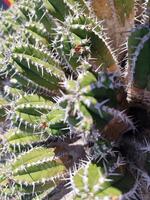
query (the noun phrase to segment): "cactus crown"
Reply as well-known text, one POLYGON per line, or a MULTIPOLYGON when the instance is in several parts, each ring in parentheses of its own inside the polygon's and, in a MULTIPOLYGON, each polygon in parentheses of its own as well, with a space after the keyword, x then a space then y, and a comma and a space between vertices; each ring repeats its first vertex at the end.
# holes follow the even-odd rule
MULTIPOLYGON (((1 199, 38 199, 53 198, 60 186, 71 195, 71 199, 110 199, 119 197, 132 199, 137 195, 140 181, 136 179, 140 172, 132 163, 124 158, 117 145, 124 132, 136 132, 135 124, 124 110, 130 108, 130 102, 137 102, 149 108, 150 72, 150 61, 149 57, 150 43, 150 32, 148 14, 149 6, 147 1, 143 3, 142 25, 136 23, 128 37, 126 52, 128 56, 126 67, 120 68, 120 57, 115 52, 110 44, 110 40, 105 31, 105 26, 109 24, 109 15, 104 23, 96 17, 91 9, 93 3, 83 0, 20 0, 9 10, 2 13, 0 25, 1 29, 1 40, 0 72, 4 86, 1 91, 0 106, 0 115, 3 126, 1 137, 1 160, 0 164, 1 174, 0 179, 1 199), (126 92, 129 103, 126 101, 126 92), (126 169, 128 165, 130 170, 126 169)), ((110 9, 114 14, 116 31, 131 18, 138 3, 131 0, 125 1, 109 1, 107 9, 104 5, 105 1, 99 4, 104 8, 100 13, 100 18, 105 19, 105 12, 110 9)), ((142 147, 140 151, 147 156, 149 152, 146 147, 146 154, 142 147)))

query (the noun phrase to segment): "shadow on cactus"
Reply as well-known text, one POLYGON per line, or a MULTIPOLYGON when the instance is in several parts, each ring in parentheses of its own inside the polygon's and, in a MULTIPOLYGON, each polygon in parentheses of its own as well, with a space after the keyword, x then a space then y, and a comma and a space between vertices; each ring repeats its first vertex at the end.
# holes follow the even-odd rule
POLYGON ((148 194, 149 176, 148 162, 150 149, 149 144, 149 125, 148 120, 150 120, 149 109, 150 103, 149 99, 150 93, 150 61, 149 57, 150 43, 149 12, 148 1, 143 2, 143 7, 139 8, 139 2, 130 0, 125 3, 111 1, 105 6, 106 1, 99 2, 66 0, 37 0, 29 1, 20 0, 8 11, 2 12, 0 25, 1 29, 1 41, 0 71, 2 82, 0 97, 0 121, 2 125, 0 137, 1 153, 0 167, 1 171, 0 181, 1 199, 61 199, 65 198, 72 199, 124 199, 142 199, 143 193, 148 194), (113 14, 115 28, 112 33, 112 28, 108 23, 110 19, 105 16, 109 9, 113 14), (109 44, 114 37, 114 31, 118 34, 114 48, 109 44), (99 15, 95 6, 100 5, 104 8, 99 15), (118 56, 117 52, 122 42, 126 42, 118 56), (120 41, 118 31, 121 30, 124 35, 120 41), (136 15, 138 9, 142 9, 140 17, 136 15), (129 32, 127 24, 130 24, 130 34, 129 32), (135 20, 131 18, 134 14, 135 20), (108 32, 111 39, 107 37, 108 32), (138 23, 141 18, 141 24, 138 23))

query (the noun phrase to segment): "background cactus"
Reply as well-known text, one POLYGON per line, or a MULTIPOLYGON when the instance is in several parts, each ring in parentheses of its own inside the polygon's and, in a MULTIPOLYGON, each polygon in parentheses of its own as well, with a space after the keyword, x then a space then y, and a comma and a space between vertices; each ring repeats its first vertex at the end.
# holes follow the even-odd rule
POLYGON ((0 71, 3 82, 1 91, 0 108, 1 121, 8 125, 2 129, 1 138, 1 159, 0 166, 1 174, 0 179, 1 199, 60 199, 67 194, 69 199, 111 199, 115 198, 128 199, 142 198, 143 193, 148 193, 149 177, 148 165, 149 155, 149 78, 150 60, 148 56, 150 40, 148 1, 143 1, 141 8, 139 3, 131 0, 125 2, 119 1, 101 1, 47 0, 20 0, 9 10, 2 13, 0 25, 1 29, 1 58, 0 71), (122 42, 127 44, 122 49, 121 56, 113 49, 109 43, 111 39, 115 41, 113 47, 119 49, 122 42), (114 30, 112 26, 109 11, 113 12, 113 20, 115 19, 114 30), (143 120, 139 114, 141 111, 147 122, 143 120), (120 38, 123 32, 125 37, 120 38), (110 38, 105 34, 109 32, 110 38), (144 111, 145 104, 148 109, 144 111), (135 149, 137 153, 132 154, 135 149), (109 28, 106 32, 105 27, 109 28))
POLYGON ((134 25, 135 13, 136 11, 135 6, 135 1, 133 0, 122 1, 116 0, 118 1, 104 0, 94 0, 90 2, 93 8, 94 12, 95 13, 99 20, 104 20, 104 27, 106 28, 106 32, 111 39, 111 44, 114 48, 116 52, 116 56, 117 56, 119 60, 122 60, 124 55, 121 49, 125 46, 121 46, 126 42, 126 38, 128 35, 128 33, 134 25))

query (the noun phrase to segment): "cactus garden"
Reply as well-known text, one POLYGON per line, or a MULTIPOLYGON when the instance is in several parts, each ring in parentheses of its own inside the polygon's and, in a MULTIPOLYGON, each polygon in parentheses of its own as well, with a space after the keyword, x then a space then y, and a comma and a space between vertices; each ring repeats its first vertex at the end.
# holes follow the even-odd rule
POLYGON ((0 11, 0 144, 0 200, 136 200, 150 200, 150 194, 150 0, 144 0, 32 0, 17 0, 9 9, 0 11))

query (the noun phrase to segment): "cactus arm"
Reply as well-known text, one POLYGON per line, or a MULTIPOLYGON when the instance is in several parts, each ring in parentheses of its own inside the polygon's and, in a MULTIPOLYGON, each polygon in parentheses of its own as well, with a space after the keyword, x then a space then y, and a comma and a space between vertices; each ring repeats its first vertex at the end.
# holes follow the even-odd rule
MULTIPOLYGON (((91 60, 94 59, 95 59, 95 63, 94 63, 98 68, 101 64, 104 68, 111 68, 116 62, 115 58, 113 54, 110 50, 110 48, 107 43, 106 40, 103 39, 104 36, 102 36, 102 29, 100 30, 96 30, 97 25, 96 24, 92 24, 92 22, 88 24, 86 21, 86 18, 83 17, 83 21, 80 21, 80 17, 73 21, 73 22, 71 26, 71 31, 79 37, 83 39, 85 39, 89 40, 90 46, 91 56, 91 60), (85 24, 84 25, 84 26, 81 25, 85 24)), ((117 69, 117 66, 116 67, 117 69)))
MULTIPOLYGON (((41 82, 42 86, 49 87, 54 84, 54 86, 57 82, 57 78, 51 75, 53 69, 55 70, 51 65, 41 60, 42 59, 35 58, 32 56, 24 54, 16 53, 14 52, 13 56, 14 62, 18 64, 21 69, 25 71, 25 73, 31 78, 32 76, 34 81, 37 73, 39 75, 39 79, 41 79, 41 82), (48 79, 49 81, 51 78, 52 80, 51 84, 48 84, 48 79), (31 76, 30 74, 31 72, 32 74, 31 76), (43 80, 43 79, 47 79, 47 80, 43 80), (29 72, 30 69, 30 73, 29 72), (47 85, 46 83, 47 81, 47 85), (49 79, 48 78, 49 76, 49 79)), ((58 72, 60 71, 56 68, 56 72, 58 72)))
POLYGON ((123 192, 126 192, 132 187, 133 181, 128 188, 125 188, 118 184, 121 183, 123 181, 124 177, 121 175, 116 176, 114 175, 110 176, 105 174, 102 168, 95 166, 97 165, 91 164, 87 164, 75 171, 71 174, 70 179, 70 183, 74 193, 75 193, 75 195, 74 199, 89 199, 94 198, 92 199, 101 198, 99 199, 106 198, 118 198, 123 197, 123 192), (94 179, 92 178, 95 177, 94 179))
POLYGON ((128 46, 129 44, 129 58, 131 58, 131 62, 130 66, 133 68, 132 75, 134 72, 133 78, 131 79, 131 83, 133 80, 134 82, 135 87, 142 88, 142 89, 146 88, 147 78, 148 73, 149 75, 149 61, 148 56, 146 53, 149 48, 149 32, 147 28, 142 28, 136 31, 130 36, 128 46), (136 47, 133 51, 133 47, 137 46, 137 49, 136 47), (132 54, 135 55, 132 60, 132 54), (135 39, 138 38, 140 39, 135 39), (142 62, 145 61, 144 63, 142 62))
POLYGON ((44 0, 45 5, 51 14, 58 19, 62 21, 64 21, 66 16, 68 15, 70 10, 69 9, 64 0, 57 1, 51 0, 44 0))
POLYGON ((146 105, 147 106, 149 105, 149 101, 147 97, 149 94, 149 73, 150 75, 149 67, 150 65, 148 52, 149 50, 149 46, 150 36, 149 29, 146 25, 145 27, 140 27, 134 30, 130 37, 129 38, 128 43, 129 53, 129 57, 127 69, 127 75, 128 85, 127 89, 128 95, 128 100, 130 101, 141 102, 141 103, 146 105), (129 75, 128 71, 130 70, 132 71, 129 75))
POLYGON ((5 136, 5 137, 7 141, 9 146, 15 149, 16 149, 16 147, 20 148, 21 151, 22 147, 31 147, 32 145, 33 144, 38 143, 47 139, 46 134, 36 133, 29 132, 29 131, 27 132, 14 129, 10 130, 9 130, 5 136))
POLYGON ((66 17, 70 15, 74 15, 77 12, 81 12, 79 11, 85 10, 83 11, 87 14, 89 14, 89 9, 86 2, 83 0, 81 0, 77 2, 73 0, 66 1, 66 0, 57 1, 49 0, 44 0, 44 4, 45 6, 53 17, 57 18, 58 20, 65 21, 66 17))
POLYGON ((135 87, 136 85, 141 88, 145 87, 149 90, 148 86, 144 84, 143 86, 143 80, 146 80, 147 78, 146 73, 149 74, 150 74, 149 66, 150 66, 149 56, 148 52, 150 49, 150 44, 149 46, 150 40, 150 33, 146 35, 142 40, 138 47, 139 47, 144 43, 143 49, 141 51, 139 55, 139 59, 138 57, 135 73, 135 87), (143 61, 143 60, 145 60, 144 64, 143 61), (141 69, 140 66, 143 66, 141 69))
POLYGON ((52 189, 55 185, 55 181, 58 181, 58 176, 60 176, 66 170, 63 164, 58 159, 54 159, 54 153, 53 149, 42 148, 40 147, 41 148, 36 148, 27 152, 22 154, 13 161, 11 166, 12 170, 12 175, 8 178, 15 183, 15 187, 21 192, 22 190, 22 196, 24 193, 24 195, 32 193, 34 195, 39 194, 45 190, 49 189, 51 187, 52 189))

